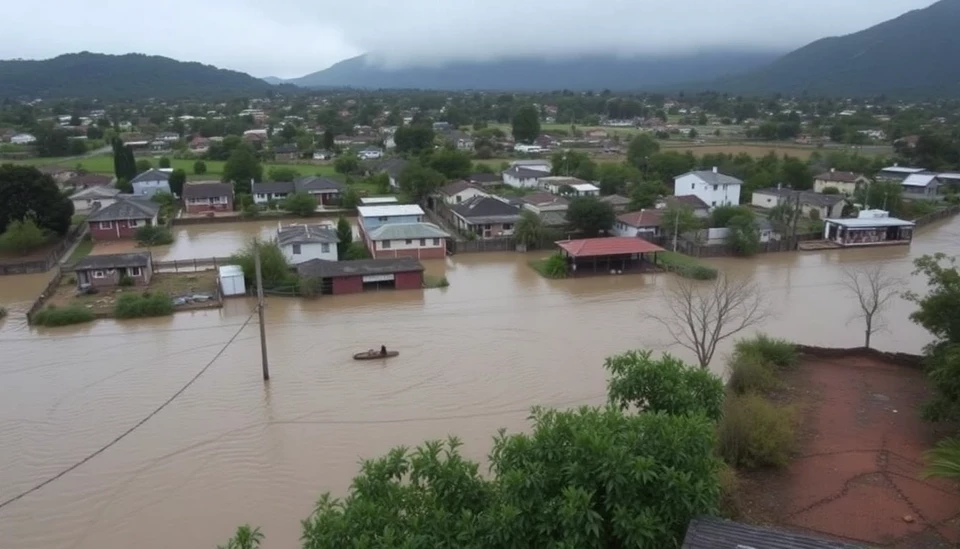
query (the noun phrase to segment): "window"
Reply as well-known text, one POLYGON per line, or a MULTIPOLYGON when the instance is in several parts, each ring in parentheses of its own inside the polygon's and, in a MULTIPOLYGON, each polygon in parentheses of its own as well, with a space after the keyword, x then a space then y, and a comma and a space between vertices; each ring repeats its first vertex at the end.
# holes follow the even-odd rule
POLYGON ((695 183, 691 183, 691 189, 694 190, 695 190, 696 185, 695 183))
POLYGON ((301 245, 299 244, 293 244, 292 247, 292 253, 295 255, 300 255, 301 253, 301 245))
POLYGON ((389 240, 385 240, 383 241, 382 242, 382 249, 390 249, 391 247, 391 241, 389 240))
POLYGON ((426 246, 426 239, 420 239, 420 245, 421 247, 426 246))
POLYGON ((388 221, 388 217, 379 217, 377 221, 384 222, 388 221))
POLYGON ((491 229, 491 225, 487 224, 486 223, 483 227, 484 230, 489 230, 491 229))
POLYGON ((503 230, 511 230, 512 228, 512 224, 503 224, 502 227, 503 230))
POLYGON ((138 220, 132 219, 130 220, 128 220, 128 226, 132 228, 134 228, 138 226, 138 220))
POLYGON ((716 206, 717 202, 716 201, 712 201, 711 205, 714 206, 716 206))
POLYGON ((456 203, 461 203, 462 199, 462 197, 458 195, 457 197, 456 195, 456 203))
POLYGON ((116 269, 112 268, 110 268, 106 270, 106 272, 108 275, 112 275, 116 274, 116 269))
POLYGON ((411 245, 412 243, 412 239, 406 239, 405 242, 406 245, 411 245))
POLYGON ((434 238, 433 241, 433 245, 435 246, 439 246, 440 244, 440 239, 438 238, 434 238))
POLYGON ((104 278, 104 272, 99 270, 97 270, 93 272, 93 278, 101 279, 104 278))
POLYGON ((323 253, 327 253, 330 251, 330 247, 329 243, 322 243, 321 246, 321 252, 323 253))
POLYGON ((716 191, 718 190, 719 186, 716 184, 713 185, 713 190, 716 191))
POLYGON ((108 221, 104 221, 99 223, 99 228, 102 229, 108 229, 112 228, 112 222, 108 221))
POLYGON ((128 269, 128 275, 134 277, 138 277, 142 275, 142 269, 139 267, 132 267, 128 269))

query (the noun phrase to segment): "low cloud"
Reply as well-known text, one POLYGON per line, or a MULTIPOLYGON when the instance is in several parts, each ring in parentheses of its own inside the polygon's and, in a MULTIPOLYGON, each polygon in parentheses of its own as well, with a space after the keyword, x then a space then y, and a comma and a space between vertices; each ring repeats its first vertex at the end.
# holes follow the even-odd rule
POLYGON ((324 68, 342 59, 371 51, 373 62, 387 66, 438 65, 452 61, 523 57, 559 58, 589 54, 644 55, 684 54, 706 50, 788 50, 822 37, 848 34, 934 2, 930 0, 817 0, 787 3, 764 0, 686 0, 682 2, 661 0, 554 1, 536 0, 409 0, 401 3, 378 0, 321 0, 162 0, 141 13, 135 5, 119 0, 100 0, 93 11, 87 3, 70 0, 33 0, 4 7, 5 32, 0 35, 0 58, 42 58, 84 50, 111 53, 139 52, 208 63, 261 76, 295 77, 324 68))

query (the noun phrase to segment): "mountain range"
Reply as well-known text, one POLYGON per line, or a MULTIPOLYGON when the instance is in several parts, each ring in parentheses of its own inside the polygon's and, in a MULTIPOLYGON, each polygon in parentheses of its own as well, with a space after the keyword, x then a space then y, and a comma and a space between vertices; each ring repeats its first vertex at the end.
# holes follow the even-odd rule
POLYGON ((194 62, 183 62, 164 57, 139 54, 112 55, 82 52, 43 60, 0 60, 0 97, 52 98, 63 97, 102 98, 172 98, 261 94, 275 88, 262 80, 241 72, 223 69, 194 62))
POLYGON ((292 85, 311 88, 335 88, 539 91, 564 89, 581 90, 722 91, 747 95, 776 93, 845 96, 885 95, 919 97, 948 97, 960 94, 960 32, 960 0, 942 0, 926 8, 915 10, 865 30, 845 36, 821 39, 782 56, 775 52, 712 51, 683 55, 626 58, 596 55, 563 60, 505 59, 482 62, 453 62, 442 66, 390 69, 368 62, 367 55, 344 60, 326 69, 287 81, 274 77, 259 79, 244 73, 191 62, 141 54, 109 55, 85 52, 64 55, 46 60, 0 60, 0 97, 43 98, 61 97, 146 98, 216 97, 263 94, 272 90, 295 89, 292 85))

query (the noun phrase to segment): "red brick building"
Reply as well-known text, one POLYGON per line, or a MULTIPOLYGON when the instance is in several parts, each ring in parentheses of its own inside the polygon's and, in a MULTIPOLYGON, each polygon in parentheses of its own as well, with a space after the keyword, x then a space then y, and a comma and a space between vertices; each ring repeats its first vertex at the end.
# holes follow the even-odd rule
POLYGON ((92 238, 97 241, 130 239, 134 238, 137 230, 142 227, 156 225, 158 221, 159 205, 147 199, 128 197, 119 199, 114 203, 100 209, 89 216, 88 221, 92 238))
POLYGON ((380 226, 364 234, 367 246, 371 253, 372 257, 376 259, 387 258, 408 257, 418 259, 442 259, 446 257, 448 233, 431 223, 389 223, 380 226))
POLYGON ((230 183, 210 182, 194 182, 185 184, 182 193, 183 202, 187 213, 199 213, 232 211, 234 203, 234 190, 230 183))
POLYGON ((329 261, 314 259, 298 264, 296 270, 303 280, 315 280, 318 284, 320 293, 334 295, 360 293, 365 291, 391 289, 403 290, 422 289, 424 280, 423 275, 424 267, 415 259, 402 257, 391 259, 378 259, 343 261, 329 261))

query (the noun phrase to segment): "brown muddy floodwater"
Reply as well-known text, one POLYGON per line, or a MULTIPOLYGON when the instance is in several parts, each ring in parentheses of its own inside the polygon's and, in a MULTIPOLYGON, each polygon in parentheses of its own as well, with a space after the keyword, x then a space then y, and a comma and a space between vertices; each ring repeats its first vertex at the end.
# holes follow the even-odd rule
MULTIPOLYGON (((18 496, 87 458, 146 418, 209 363, 209 369, 167 406, 121 440, 60 477, 0 509, 0 538, 5 549, 212 548, 245 521, 263 527, 268 549, 297 547, 301 520, 322 492, 345 493, 362 457, 378 456, 392 447, 455 434, 464 439, 468 456, 483 460, 496 429, 522 430, 531 405, 567 406, 604 400, 603 357, 632 348, 666 349, 667 342, 643 312, 663 309, 662 292, 672 275, 642 275, 556 281, 543 280, 527 267, 524 254, 466 254, 427 265, 430 272, 448 276, 450 288, 323 298, 318 300, 269 299, 267 321, 272 379, 267 385, 261 381, 256 320, 243 327, 253 308, 248 300, 229 301, 223 310, 182 313, 163 319, 119 322, 105 321, 78 327, 39 330, 25 327, 21 314, 46 281, 46 276, 0 277, 0 304, 12 309, 9 319, 0 322, 0 503, 18 496), (384 344, 402 353, 385 364, 353 362, 352 353, 384 344)), ((848 322, 856 307, 839 284, 842 267, 882 263, 905 277, 904 288, 923 289, 923 280, 909 277, 912 257, 939 251, 960 255, 960 217, 920 231, 911 247, 764 255, 753 259, 716 261, 721 268, 752 278, 762 285, 777 316, 762 328, 772 335, 817 345, 852 346, 861 344, 861 326, 848 322)), ((886 315, 890 330, 874 338, 878 348, 917 352, 930 338, 907 319, 912 305, 899 299, 886 315)), ((231 239, 210 226, 185 237, 213 256, 231 239)), ((717 355, 713 369, 722 371, 722 356, 717 355)))

